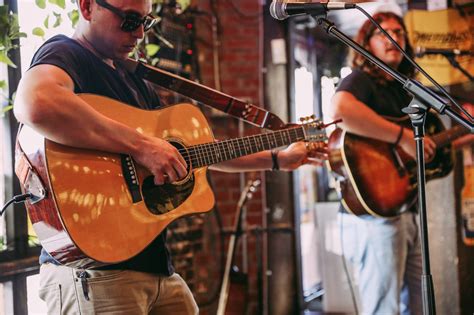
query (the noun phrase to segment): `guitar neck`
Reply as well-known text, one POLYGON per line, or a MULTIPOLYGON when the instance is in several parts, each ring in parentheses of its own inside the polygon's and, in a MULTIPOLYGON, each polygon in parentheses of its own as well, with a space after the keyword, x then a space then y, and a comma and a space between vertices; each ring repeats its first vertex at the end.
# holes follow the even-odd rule
POLYGON ((448 130, 442 132, 435 135, 431 136, 431 139, 434 141, 438 148, 442 147, 449 144, 454 140, 469 133, 469 130, 462 126, 458 125, 448 130))
POLYGON ((305 135, 303 127, 294 127, 278 131, 262 134, 227 140, 218 142, 206 143, 188 147, 189 156, 193 168, 197 168, 219 163, 255 153, 291 144, 305 139, 305 135))

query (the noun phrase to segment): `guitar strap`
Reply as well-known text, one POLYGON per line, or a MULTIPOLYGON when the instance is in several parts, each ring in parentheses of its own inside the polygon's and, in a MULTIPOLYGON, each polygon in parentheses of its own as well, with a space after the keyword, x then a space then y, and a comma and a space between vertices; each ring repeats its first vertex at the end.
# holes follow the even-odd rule
POLYGON ((266 110, 203 85, 192 81, 174 74, 131 59, 120 63, 129 71, 144 79, 167 89, 178 93, 184 96, 189 97, 197 101, 242 120, 252 125, 271 130, 278 130, 284 128, 286 125, 279 117, 266 110))
POLYGON ((18 139, 19 134, 23 125, 24 124, 20 123, 18 129, 16 140, 15 149, 15 172, 22 186, 25 182, 29 172, 33 170, 33 168, 31 164, 20 145, 18 139))
POLYGON ((15 172, 19 180, 22 193, 31 193, 30 203, 33 204, 45 198, 47 191, 43 183, 40 178, 36 169, 32 165, 28 158, 21 147, 19 140, 19 134, 24 124, 20 123, 18 129, 16 140, 15 149, 15 172))

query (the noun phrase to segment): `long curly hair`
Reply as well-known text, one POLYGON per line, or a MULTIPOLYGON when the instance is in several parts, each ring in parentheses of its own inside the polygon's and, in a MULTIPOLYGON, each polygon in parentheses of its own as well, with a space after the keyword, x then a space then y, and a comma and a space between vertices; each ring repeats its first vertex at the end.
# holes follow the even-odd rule
MULTIPOLYGON (((375 79, 381 83, 385 83, 384 72, 363 56, 356 52, 352 52, 352 67, 365 71, 375 79)), ((370 51, 369 42, 376 28, 368 19, 360 28, 355 40, 356 42, 366 49, 370 51)), ((406 27, 402 18, 396 14, 391 12, 380 12, 372 16, 379 24, 387 20, 394 19, 401 25, 407 35, 406 27)), ((415 73, 415 69, 411 63, 410 64, 404 56, 402 60, 396 71, 397 70, 408 77, 413 77, 415 73)), ((411 46, 406 35, 405 36, 405 50, 410 57, 414 56, 413 48, 411 46)))

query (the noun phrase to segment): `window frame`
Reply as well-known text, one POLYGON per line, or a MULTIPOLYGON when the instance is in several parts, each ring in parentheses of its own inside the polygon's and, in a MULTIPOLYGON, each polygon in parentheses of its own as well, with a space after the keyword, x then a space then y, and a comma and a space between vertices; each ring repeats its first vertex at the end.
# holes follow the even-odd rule
MULTIPOLYGON (((15 314, 28 314, 27 291, 27 277, 39 273, 39 265, 38 258, 41 248, 40 246, 29 246, 28 225, 28 218, 26 209, 24 204, 14 204, 4 213, 5 217, 7 244, 6 250, 0 252, 0 282, 6 284, 4 289, 8 291, 5 295, 5 301, 4 310, 13 308, 15 314)), ((11 110, 6 113, 2 119, 3 127, 5 132, 4 141, 5 158, 3 179, 5 187, 5 200, 9 200, 12 196, 21 194, 20 184, 14 172, 14 163, 16 135, 18 131, 18 124, 11 110)), ((8 94, 10 98, 16 90, 21 77, 21 60, 20 49, 16 49, 9 52, 9 56, 13 62, 17 65, 17 68, 8 67, 7 75, 8 85, 8 94)), ((17 0, 0 0, 0 4, 8 5, 10 10, 14 13, 18 15, 18 4, 17 0)), ((19 44, 19 40, 15 39, 15 44, 19 44)))

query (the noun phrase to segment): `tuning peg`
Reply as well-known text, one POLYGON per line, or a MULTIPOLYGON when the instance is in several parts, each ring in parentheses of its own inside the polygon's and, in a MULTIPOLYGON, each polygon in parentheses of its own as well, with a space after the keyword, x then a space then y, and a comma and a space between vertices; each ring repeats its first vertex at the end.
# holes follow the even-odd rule
POLYGON ((331 125, 336 124, 343 121, 342 119, 339 119, 335 120, 329 123, 324 125, 323 123, 322 127, 325 128, 331 125))

